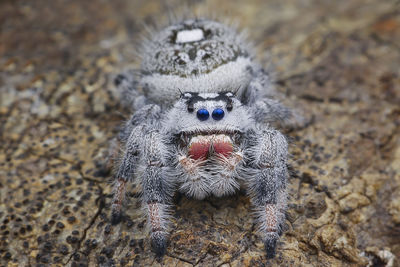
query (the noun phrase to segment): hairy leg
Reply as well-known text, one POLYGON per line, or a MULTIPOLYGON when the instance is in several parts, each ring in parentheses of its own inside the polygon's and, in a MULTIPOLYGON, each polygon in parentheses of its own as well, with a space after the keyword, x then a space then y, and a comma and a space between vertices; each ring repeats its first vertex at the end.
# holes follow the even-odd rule
POLYGON ((161 257, 165 254, 167 245, 168 237, 169 209, 172 197, 175 190, 175 185, 168 171, 170 170, 164 165, 163 156, 167 149, 163 143, 159 133, 155 131, 152 131, 145 135, 141 141, 143 142, 143 152, 141 176, 141 180, 143 188, 143 204, 147 213, 152 248, 158 257, 161 257))
POLYGON ((111 220, 112 224, 117 224, 121 221, 122 215, 122 206, 125 198, 126 184, 131 181, 132 181, 137 170, 138 165, 139 161, 139 153, 140 149, 138 141, 140 131, 145 127, 142 126, 137 126, 131 132, 126 142, 125 147, 124 153, 119 165, 118 169, 114 176, 115 182, 114 181, 113 195, 111 216, 111 220))
POLYGON ((114 80, 114 83, 118 90, 121 95, 120 98, 123 105, 131 109, 138 110, 142 108, 147 102, 147 99, 143 95, 138 89, 138 81, 140 78, 140 72, 136 70, 130 70, 132 71, 127 71, 116 76, 114 80))
POLYGON ((242 102, 251 107, 254 119, 259 123, 267 123, 287 129, 296 129, 304 127, 313 119, 311 118, 306 118, 302 112, 302 108, 296 109, 288 108, 280 101, 285 97, 273 87, 271 80, 267 73, 261 69, 253 73, 253 78, 243 96, 242 102))
POLYGON ((252 202, 256 211, 256 220, 259 231, 263 239, 268 258, 273 258, 275 255, 276 245, 281 231, 280 227, 283 223, 286 204, 287 154, 287 143, 285 138, 279 131, 265 129, 247 133, 249 146, 245 152, 246 158, 246 168, 244 168, 244 176, 252 202))
POLYGON ((127 182, 131 182, 134 178, 138 167, 140 156, 141 146, 140 148, 141 140, 146 132, 150 129, 159 128, 160 111, 160 107, 156 105, 146 105, 139 110, 127 121, 119 134, 118 141, 124 145, 124 151, 119 163, 118 168, 114 176, 114 184, 112 205, 111 220, 112 224, 116 224, 120 222, 122 217, 122 207, 125 196, 125 190, 127 182))
POLYGON ((113 189, 113 198, 111 208, 111 222, 113 225, 117 224, 121 221, 122 215, 122 205, 124 201, 125 195, 126 185, 126 181, 123 179, 117 179, 115 182, 113 189))
POLYGON ((252 108, 254 112, 256 121, 264 123, 270 123, 277 122, 284 126, 289 123, 292 119, 294 115, 290 109, 282 105, 278 100, 267 98, 262 100, 256 101, 252 108))
POLYGON ((111 221, 115 224, 119 222, 121 218, 121 209, 125 194, 125 188, 127 183, 132 181, 136 176, 140 177, 140 181, 143 189, 143 206, 147 215, 152 247, 159 258, 165 253, 167 242, 168 208, 174 188, 171 177, 163 163, 163 156, 168 150, 163 143, 159 133, 161 125, 160 122, 160 107, 153 105, 147 105, 133 115, 129 121, 127 122, 120 138, 125 144, 124 152, 118 169, 115 175, 114 196, 112 203, 111 221))
POLYGON ((149 125, 134 127, 128 139, 124 155, 116 175, 117 178, 114 187, 114 197, 112 205, 112 222, 117 223, 121 217, 121 207, 125 193, 125 184, 135 176, 139 176, 143 189, 142 196, 143 206, 147 215, 152 247, 157 256, 160 257, 165 254, 167 243, 168 212, 172 195, 174 192, 174 185, 166 171, 168 170, 163 163, 163 154, 166 150, 163 144, 159 134, 155 129, 149 131, 149 125))

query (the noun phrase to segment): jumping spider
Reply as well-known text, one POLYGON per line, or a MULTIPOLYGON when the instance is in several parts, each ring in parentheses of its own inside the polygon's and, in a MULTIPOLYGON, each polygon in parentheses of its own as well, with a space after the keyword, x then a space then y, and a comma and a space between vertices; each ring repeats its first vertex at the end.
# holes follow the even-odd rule
POLYGON ((148 40, 143 43, 141 51, 142 60, 140 72, 129 71, 116 77, 116 84, 125 93, 123 98, 135 111, 119 136, 125 147, 116 171, 111 218, 113 225, 121 220, 121 208, 127 184, 138 178, 143 190, 142 199, 147 214, 152 248, 158 257, 165 255, 168 238, 168 226, 173 194, 177 191, 196 199, 203 199, 209 196, 221 197, 235 193, 241 187, 246 189, 255 211, 255 220, 264 243, 268 259, 274 257, 285 216, 287 176, 287 141, 283 134, 271 127, 271 123, 289 118, 292 114, 276 100, 269 76, 249 53, 251 49, 242 36, 226 25, 205 19, 193 19, 174 24, 156 33, 148 40))

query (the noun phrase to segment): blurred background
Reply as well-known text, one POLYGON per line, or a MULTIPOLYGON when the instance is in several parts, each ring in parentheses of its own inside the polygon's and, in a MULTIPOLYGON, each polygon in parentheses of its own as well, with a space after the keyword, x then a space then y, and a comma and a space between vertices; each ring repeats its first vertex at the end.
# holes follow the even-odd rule
MULTIPOLYGON (((39 0, 35 1, 1 0, 0 5, 0 266, 58 265, 63 266, 159 265, 151 252, 140 207, 139 189, 131 187, 126 208, 126 218, 120 225, 110 226, 109 219, 111 163, 107 156, 107 151, 122 122, 131 115, 119 103, 113 79, 121 70, 139 66, 135 49, 146 31, 146 25, 166 25, 168 9, 181 13, 186 8, 216 19, 236 21, 239 28, 248 32, 249 40, 255 43, 258 60, 271 71, 278 89, 285 95, 287 104, 302 113, 308 122, 306 127, 295 130, 283 130, 291 140, 290 193, 286 232, 281 239, 273 266, 397 266, 400 253, 400 5, 398 1, 361 0, 325 1, 308 0, 294 1, 175 1, 101 0, 83 1, 39 0)), ((264 266, 266 262, 263 245, 257 237, 252 223, 250 203, 245 195, 240 194, 228 198, 199 201, 177 198, 173 231, 168 252, 161 263, 167 266, 264 266)))

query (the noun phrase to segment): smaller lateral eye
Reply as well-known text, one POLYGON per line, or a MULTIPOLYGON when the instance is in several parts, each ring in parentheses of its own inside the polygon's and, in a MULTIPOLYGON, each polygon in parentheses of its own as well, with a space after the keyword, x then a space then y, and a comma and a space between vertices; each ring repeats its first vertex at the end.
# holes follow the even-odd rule
POLYGON ((232 103, 230 102, 228 102, 226 106, 226 108, 228 111, 232 111, 233 107, 232 103))
POLYGON ((192 113, 194 111, 194 107, 193 104, 189 103, 187 109, 189 113, 192 113))
POLYGON ((233 107, 233 102, 231 98, 229 98, 227 102, 227 103, 226 107, 227 111, 232 111, 233 107))

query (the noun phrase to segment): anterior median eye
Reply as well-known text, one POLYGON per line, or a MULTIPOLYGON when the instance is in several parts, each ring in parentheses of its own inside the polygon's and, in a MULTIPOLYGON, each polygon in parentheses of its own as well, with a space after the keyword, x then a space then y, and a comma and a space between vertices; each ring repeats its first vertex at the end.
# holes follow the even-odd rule
POLYGON ((224 110, 220 108, 215 109, 212 113, 212 116, 214 120, 221 120, 224 116, 224 110))
POLYGON ((207 109, 199 109, 197 112, 197 117, 200 121, 204 121, 208 119, 209 117, 209 113, 207 109))

